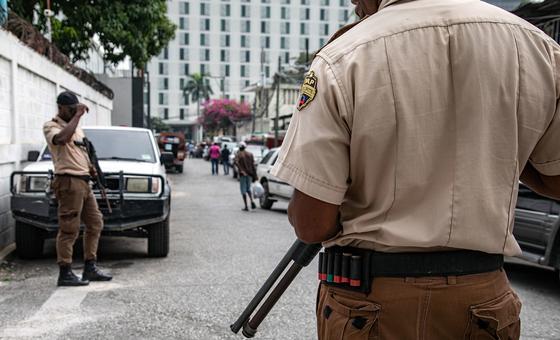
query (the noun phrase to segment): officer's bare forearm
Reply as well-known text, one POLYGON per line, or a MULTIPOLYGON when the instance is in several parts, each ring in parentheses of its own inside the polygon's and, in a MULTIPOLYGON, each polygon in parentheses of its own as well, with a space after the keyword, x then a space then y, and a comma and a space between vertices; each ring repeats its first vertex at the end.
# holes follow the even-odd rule
POLYGON ((339 232, 338 219, 339 206, 322 201, 309 196, 295 189, 288 208, 288 216, 290 222, 294 227, 297 237, 301 240, 309 244, 323 242, 333 237, 339 232))
POLYGON ((526 185, 534 191, 542 195, 553 199, 560 200, 560 176, 546 176, 539 173, 533 166, 529 161, 520 176, 520 180, 526 185))
POLYGON ((69 143, 79 123, 80 119, 81 116, 77 115, 75 115, 70 121, 67 125, 67 126, 62 129, 61 132, 56 135, 53 140, 54 144, 59 145, 63 145, 69 143))

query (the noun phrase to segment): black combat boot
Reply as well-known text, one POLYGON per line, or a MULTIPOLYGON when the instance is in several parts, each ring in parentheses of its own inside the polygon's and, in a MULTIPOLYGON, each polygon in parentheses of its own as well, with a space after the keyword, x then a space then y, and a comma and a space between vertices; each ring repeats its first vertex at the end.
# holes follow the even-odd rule
POLYGON ((72 270, 70 265, 60 265, 60 269, 58 281, 58 286, 85 286, 89 284, 89 280, 80 280, 80 278, 75 275, 72 270))
POLYGON ((112 277, 111 275, 105 274, 102 272, 97 268, 95 260, 86 260, 84 265, 84 269, 82 277, 84 280, 95 281, 109 281, 113 278, 112 277))

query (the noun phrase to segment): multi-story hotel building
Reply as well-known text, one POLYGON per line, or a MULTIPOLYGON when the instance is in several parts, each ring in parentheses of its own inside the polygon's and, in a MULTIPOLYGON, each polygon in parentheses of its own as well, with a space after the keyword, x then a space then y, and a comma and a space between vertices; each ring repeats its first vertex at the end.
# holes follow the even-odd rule
POLYGON ((149 63, 151 113, 160 117, 175 126, 184 126, 186 132, 192 139, 197 119, 196 105, 183 96, 182 88, 187 81, 188 75, 199 72, 209 74, 215 97, 223 96, 243 101, 251 101, 253 93, 243 91, 248 85, 272 78, 278 67, 278 57, 284 65, 291 63, 302 53, 315 51, 327 41, 329 36, 348 21, 353 12, 349 0, 202 0, 181 1, 173 0, 168 2, 168 16, 178 27, 175 38, 161 54, 149 63))

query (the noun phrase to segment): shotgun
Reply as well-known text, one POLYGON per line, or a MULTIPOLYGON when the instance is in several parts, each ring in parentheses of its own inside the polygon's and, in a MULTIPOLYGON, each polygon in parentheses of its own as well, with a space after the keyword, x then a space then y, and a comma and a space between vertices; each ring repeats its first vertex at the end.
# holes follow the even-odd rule
POLYGON ((112 214, 112 209, 109 201, 107 196, 106 181, 104 174, 100 167, 95 148, 92 142, 88 139, 84 137, 82 142, 75 142, 76 145, 85 147, 87 153, 91 163, 95 171, 95 176, 92 181, 95 183, 99 190, 102 198, 105 202, 107 206, 109 213, 112 214))
POLYGON ((296 240, 288 251, 239 317, 230 327, 233 332, 237 333, 242 329, 242 333, 246 338, 250 338, 254 337, 259 326, 273 307, 301 270, 312 261, 322 248, 322 244, 306 244, 300 240, 296 240), (254 311, 292 261, 293 263, 283 276, 252 318, 251 317, 254 311))

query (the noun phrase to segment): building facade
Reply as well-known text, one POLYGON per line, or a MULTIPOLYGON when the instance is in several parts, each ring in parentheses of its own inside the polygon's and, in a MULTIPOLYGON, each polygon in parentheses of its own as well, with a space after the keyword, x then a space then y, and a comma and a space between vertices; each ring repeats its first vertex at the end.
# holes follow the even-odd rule
POLYGON ((182 88, 186 82, 189 74, 201 72, 209 75, 209 80, 214 92, 214 97, 222 96, 252 103, 254 92, 244 90, 253 83, 263 83, 265 79, 270 79, 278 68, 278 59, 284 65, 292 63, 303 53, 311 53, 319 49, 338 28, 348 22, 352 12, 351 2, 347 0, 202 0, 181 1, 173 0, 168 2, 168 16, 178 27, 175 38, 161 54, 149 63, 151 113, 165 119, 171 125, 184 128, 188 138, 195 138, 197 118, 196 105, 183 96, 182 88))

